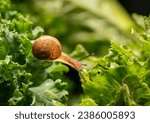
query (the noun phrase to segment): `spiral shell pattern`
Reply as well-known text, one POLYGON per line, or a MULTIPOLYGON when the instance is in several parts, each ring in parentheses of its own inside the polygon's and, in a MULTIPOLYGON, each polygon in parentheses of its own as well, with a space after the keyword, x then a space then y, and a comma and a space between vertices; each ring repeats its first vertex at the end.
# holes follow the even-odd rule
POLYGON ((43 36, 42 36, 35 40, 34 44, 33 42, 32 51, 33 55, 38 59, 43 60, 54 60, 60 57, 62 51, 61 50, 61 45, 59 41, 54 37, 46 35, 45 35, 43 36))

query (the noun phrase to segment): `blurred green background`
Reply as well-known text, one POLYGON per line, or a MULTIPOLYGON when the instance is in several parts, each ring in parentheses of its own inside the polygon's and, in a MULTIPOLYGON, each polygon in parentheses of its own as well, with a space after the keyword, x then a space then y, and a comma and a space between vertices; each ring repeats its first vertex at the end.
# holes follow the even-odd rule
POLYGON ((110 41, 116 41, 122 44, 126 43, 131 46, 135 45, 134 41, 130 34, 131 28, 135 28, 135 29, 139 30, 139 27, 135 23, 131 17, 120 3, 119 1, 115 0, 21 0, 23 1, 17 0, 11 0, 14 8, 26 15, 33 22, 34 26, 40 25, 44 30, 44 34, 53 35, 59 39, 63 46, 63 51, 70 53, 74 50, 77 44, 82 44, 89 53, 94 52, 95 56, 100 57, 105 55, 110 45, 110 41))

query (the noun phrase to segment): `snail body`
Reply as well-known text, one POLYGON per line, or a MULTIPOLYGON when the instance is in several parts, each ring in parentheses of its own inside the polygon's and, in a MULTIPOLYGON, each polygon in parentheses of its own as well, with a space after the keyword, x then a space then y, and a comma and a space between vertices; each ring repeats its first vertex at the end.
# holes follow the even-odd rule
POLYGON ((82 63, 72 58, 68 55, 63 52, 62 51, 60 42, 54 37, 52 36, 51 36, 46 35, 42 36, 35 40, 34 44, 33 42, 32 51, 33 55, 38 59, 43 60, 50 60, 59 61, 68 65, 74 68, 78 71, 80 71, 83 65, 82 63))

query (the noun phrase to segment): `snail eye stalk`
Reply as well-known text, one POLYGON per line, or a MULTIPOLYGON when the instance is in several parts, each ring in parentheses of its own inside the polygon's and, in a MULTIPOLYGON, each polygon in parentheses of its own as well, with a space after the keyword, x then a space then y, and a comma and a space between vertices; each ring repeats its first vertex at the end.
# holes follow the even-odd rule
POLYGON ((90 53, 90 54, 86 56, 79 59, 77 60, 80 61, 81 61, 92 56, 94 56, 94 53, 90 53))

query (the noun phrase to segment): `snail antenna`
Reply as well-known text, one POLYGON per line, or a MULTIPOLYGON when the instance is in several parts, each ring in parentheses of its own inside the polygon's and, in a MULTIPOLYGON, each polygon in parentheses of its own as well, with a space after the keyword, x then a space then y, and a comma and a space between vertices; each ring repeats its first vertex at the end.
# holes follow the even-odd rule
MULTIPOLYGON (((81 61, 89 57, 94 56, 94 53, 92 53, 88 54, 88 55, 83 57, 77 60, 80 61, 81 61)), ((83 65, 84 65, 84 64, 83 63, 83 65)))

